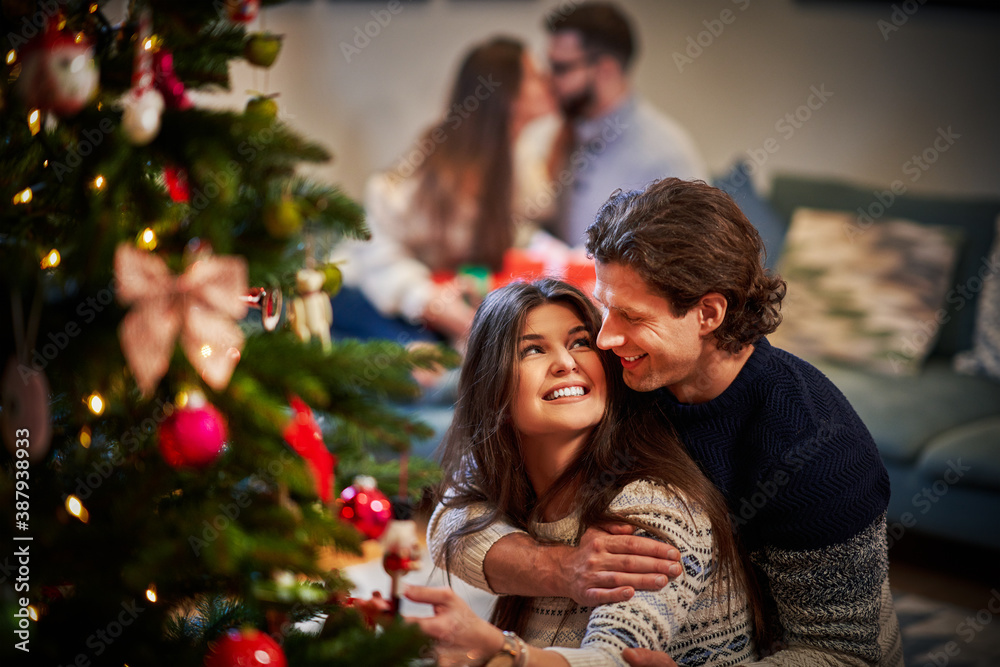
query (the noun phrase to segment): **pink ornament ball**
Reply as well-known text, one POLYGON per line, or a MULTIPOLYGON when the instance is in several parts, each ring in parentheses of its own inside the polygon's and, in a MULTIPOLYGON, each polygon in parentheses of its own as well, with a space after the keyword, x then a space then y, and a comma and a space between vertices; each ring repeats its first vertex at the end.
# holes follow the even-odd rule
POLYGON ((161 453, 170 466, 176 468, 202 468, 215 461, 223 449, 227 436, 225 421, 221 414, 210 403, 198 407, 176 409, 159 428, 159 445, 161 453))

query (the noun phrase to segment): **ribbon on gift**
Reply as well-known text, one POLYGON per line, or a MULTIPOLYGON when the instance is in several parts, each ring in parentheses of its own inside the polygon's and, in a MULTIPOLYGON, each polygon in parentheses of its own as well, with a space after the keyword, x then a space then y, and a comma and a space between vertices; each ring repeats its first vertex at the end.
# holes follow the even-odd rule
POLYGON ((123 242, 116 250, 114 264, 118 300, 131 308, 118 328, 122 351, 143 395, 149 396, 167 371, 178 336, 188 360, 206 383, 217 391, 225 389, 239 359, 244 340, 236 321, 246 315, 247 307, 242 298, 248 291, 248 273, 246 261, 242 257, 202 255, 179 276, 175 276, 161 257, 123 242))

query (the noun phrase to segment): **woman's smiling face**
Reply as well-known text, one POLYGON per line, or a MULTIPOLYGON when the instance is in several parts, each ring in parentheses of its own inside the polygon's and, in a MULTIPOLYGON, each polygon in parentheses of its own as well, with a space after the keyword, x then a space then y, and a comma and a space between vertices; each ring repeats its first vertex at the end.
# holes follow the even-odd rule
POLYGON ((518 342, 517 391, 512 410, 513 426, 526 438, 582 434, 596 426, 604 416, 607 400, 606 379, 600 353, 595 346, 593 338, 584 323, 571 307, 558 303, 547 303, 529 311, 518 342))

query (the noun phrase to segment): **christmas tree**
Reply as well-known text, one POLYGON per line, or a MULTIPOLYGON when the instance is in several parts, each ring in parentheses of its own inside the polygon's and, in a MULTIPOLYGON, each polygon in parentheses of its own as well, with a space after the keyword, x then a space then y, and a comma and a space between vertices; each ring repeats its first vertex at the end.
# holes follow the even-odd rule
POLYGON ((329 341, 329 293, 337 288, 338 268, 324 264, 320 247, 339 236, 367 237, 362 209, 339 190, 296 175, 297 164, 331 159, 326 149, 302 138, 278 118, 274 97, 260 94, 236 112, 198 108, 190 92, 227 88, 229 61, 242 58, 267 68, 280 53, 281 37, 250 31, 260 2, 132 0, 124 17, 106 17, 102 2, 3 2, 5 74, 0 83, 0 336, 4 357, 0 491, 3 665, 252 665, 411 664, 427 644, 416 629, 379 612, 379 599, 363 604, 347 599, 349 582, 321 563, 328 550, 351 551, 386 527, 388 500, 369 488, 344 501, 336 497, 360 473, 377 474, 383 494, 408 496, 434 476, 433 465, 410 462, 410 484, 399 488, 399 465, 412 439, 429 433, 391 408, 418 393, 410 370, 442 360, 439 351, 411 353, 390 342, 329 341))

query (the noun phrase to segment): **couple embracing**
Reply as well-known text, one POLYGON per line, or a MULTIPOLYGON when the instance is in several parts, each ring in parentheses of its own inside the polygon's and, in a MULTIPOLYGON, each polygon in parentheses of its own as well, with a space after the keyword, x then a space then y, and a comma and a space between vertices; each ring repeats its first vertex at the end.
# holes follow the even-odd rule
POLYGON ((443 442, 444 494, 429 526, 429 545, 437 563, 471 584, 500 595, 490 623, 478 618, 448 589, 409 587, 410 600, 434 604, 434 617, 414 620, 435 640, 439 664, 542 666, 551 665, 902 665, 900 635, 889 588, 885 517, 890 485, 871 436, 843 395, 813 366, 769 344, 765 336, 778 326, 785 284, 763 269, 759 235, 727 194, 698 181, 664 179, 640 191, 614 193, 587 231, 587 251, 596 259, 598 311, 585 295, 558 280, 516 283, 489 294, 476 315, 461 376, 453 426, 443 442), (753 516, 732 520, 741 502, 782 471, 785 482, 753 516), (804 462, 795 471, 786 470, 790 455, 804 462))

